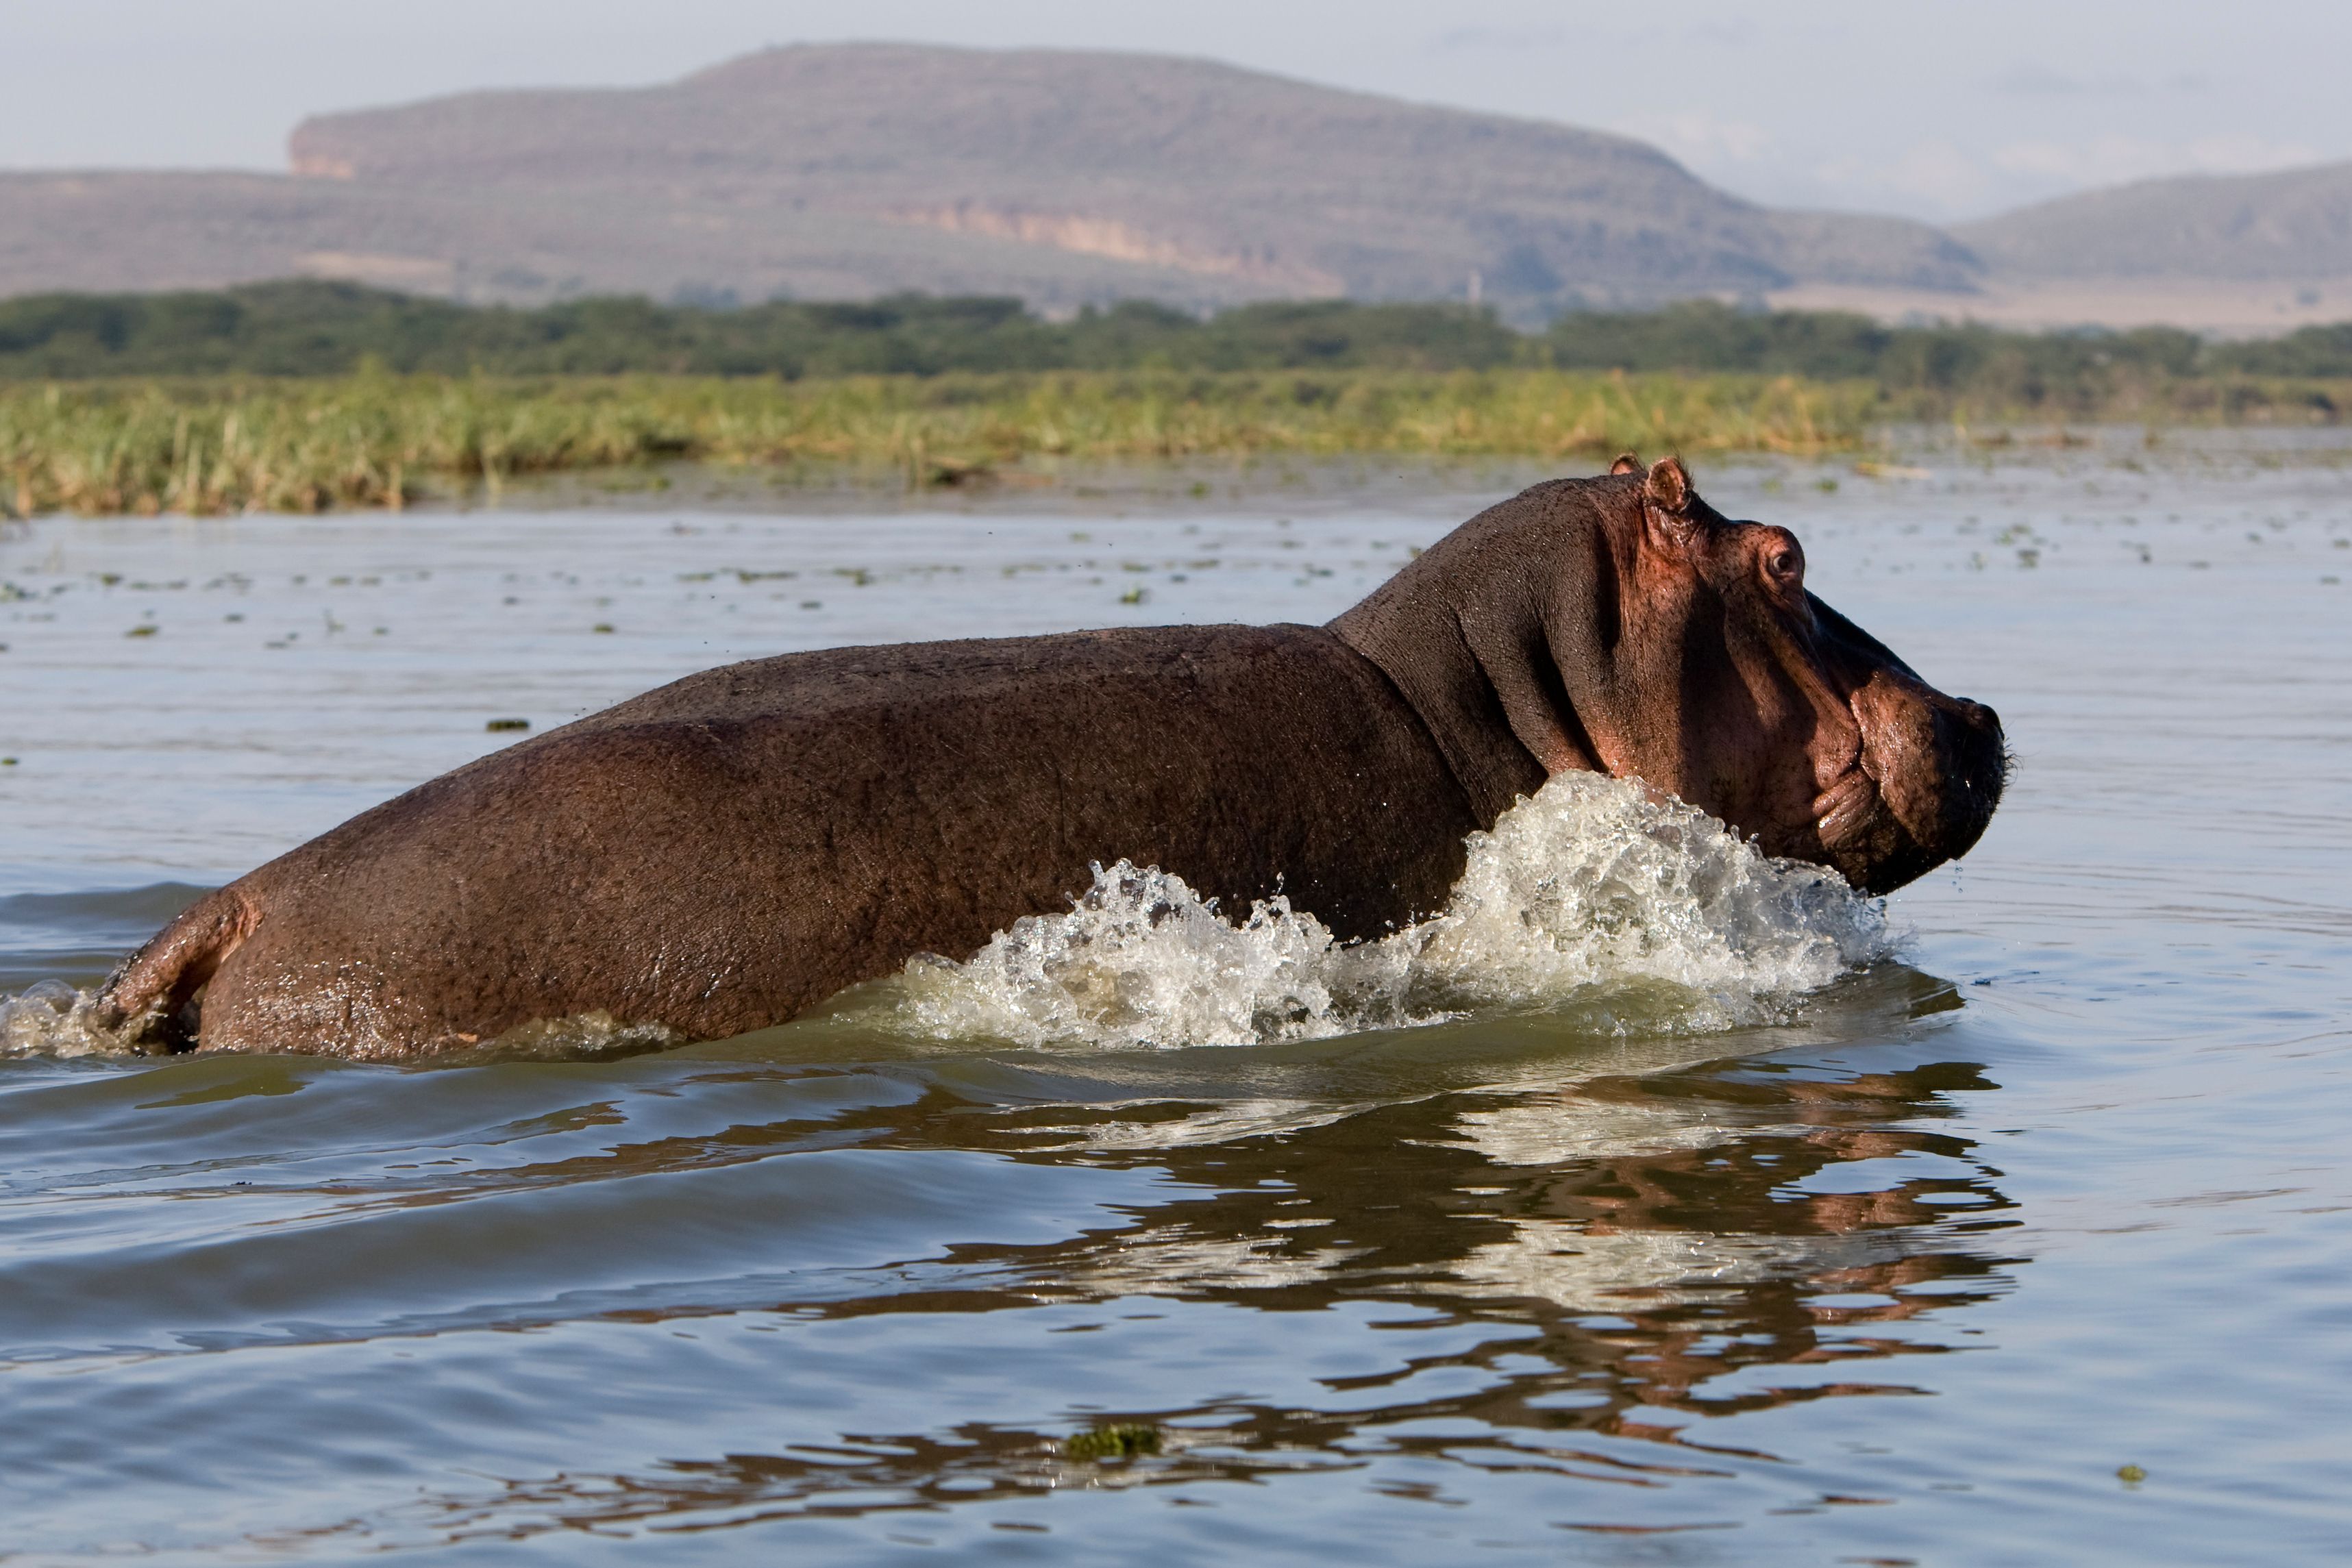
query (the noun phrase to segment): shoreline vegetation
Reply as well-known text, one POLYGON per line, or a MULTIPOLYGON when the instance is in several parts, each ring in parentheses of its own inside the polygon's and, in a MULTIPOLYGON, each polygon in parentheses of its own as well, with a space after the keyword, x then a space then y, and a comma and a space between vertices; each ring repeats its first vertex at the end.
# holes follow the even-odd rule
POLYGON ((299 512, 412 505, 453 484, 489 488, 527 476, 682 462, 858 475, 869 483, 913 488, 990 484, 1029 459, 1136 460, 1368 454, 1444 456, 1602 457, 1620 450, 1817 454, 1861 447, 1877 399, 1866 383, 1807 383, 1790 378, 1507 371, 1433 374, 1394 371, 1031 374, 863 377, 796 382, 656 377, 539 379, 370 375, 302 382, 76 383, 0 391, 0 497, 15 514, 299 512))
POLYGON ((1526 335, 1463 306, 1313 302, 1244 307, 1205 319, 1134 303, 1050 323, 1009 300, 906 298, 861 305, 773 304, 725 311, 598 299, 528 310, 473 308, 330 284, 290 283, 185 296, 60 296, 0 302, 0 512, 215 514, 391 507, 530 476, 691 462, 919 488, 1021 478, 1023 463, 1346 455, 1604 460, 1615 452, 1859 454, 1885 424, 1957 423, 1980 431, 2086 424, 2333 423, 2352 398, 2352 328, 2316 329, 2261 344, 2207 344, 2184 332, 2018 335, 1973 327, 1884 328, 1859 317, 1685 305, 1640 315, 1566 317, 1526 335))

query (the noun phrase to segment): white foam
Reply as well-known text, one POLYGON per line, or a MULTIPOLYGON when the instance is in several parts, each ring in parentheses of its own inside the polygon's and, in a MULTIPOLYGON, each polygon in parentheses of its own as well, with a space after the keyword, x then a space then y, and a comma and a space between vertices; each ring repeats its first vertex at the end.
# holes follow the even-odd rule
POLYGON ((52 979, 38 981, 14 998, 0 996, 0 1059, 32 1057, 134 1056, 146 1053, 141 1042, 146 1019, 134 1019, 111 1027, 100 1021, 94 994, 52 979))
POLYGON ((1124 862, 1101 869, 1068 914, 1022 918, 966 963, 919 957, 877 999, 897 1022, 938 1039, 994 1039, 1027 1045, 1239 1045, 1435 1021, 1469 1011, 1599 1006, 1616 1029, 1715 1030, 1780 1016, 1797 998, 1887 952, 1883 908, 1822 867, 1767 857, 1719 821, 1631 782, 1571 772, 1557 776, 1468 842, 1468 865, 1442 913, 1376 943, 1342 946, 1315 917, 1277 896, 1232 921, 1172 874, 1124 862))

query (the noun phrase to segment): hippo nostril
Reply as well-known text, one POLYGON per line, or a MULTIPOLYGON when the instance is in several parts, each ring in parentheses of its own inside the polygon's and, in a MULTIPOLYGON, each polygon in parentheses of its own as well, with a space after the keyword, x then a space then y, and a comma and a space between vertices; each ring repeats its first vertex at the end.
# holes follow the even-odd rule
POLYGON ((1962 849, 1974 841, 2004 789, 2012 764, 1998 716, 1990 706, 1966 699, 1955 699, 1958 727, 1948 734, 1945 757, 1948 777, 1958 785, 1959 794, 1951 803, 1960 808, 1958 840, 1962 849))

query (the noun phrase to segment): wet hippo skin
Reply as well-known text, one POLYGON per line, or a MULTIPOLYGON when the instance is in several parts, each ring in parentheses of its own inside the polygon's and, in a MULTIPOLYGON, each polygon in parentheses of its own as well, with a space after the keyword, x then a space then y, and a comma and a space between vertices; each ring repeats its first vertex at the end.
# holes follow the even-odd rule
POLYGON ((454 771, 364 813, 200 901, 117 971, 101 1002, 166 1045, 396 1057, 482 1040, 530 1020, 595 1012, 707 1039, 772 1024, 927 951, 963 958, 1021 915, 1061 910, 1100 862, 1160 866, 1237 913, 1279 890, 1348 940, 1371 936, 1439 908, 1464 862, 1464 840, 1561 768, 1605 769, 1685 797, 1782 852, 1832 864, 1860 886, 1888 888, 1969 847, 1993 810, 2005 761, 1990 710, 1941 695, 1803 590, 1801 549, 1786 531, 1717 517, 1672 462, 1538 486, 1472 519, 1328 627, 1176 627, 827 651, 745 663, 695 675, 454 771))

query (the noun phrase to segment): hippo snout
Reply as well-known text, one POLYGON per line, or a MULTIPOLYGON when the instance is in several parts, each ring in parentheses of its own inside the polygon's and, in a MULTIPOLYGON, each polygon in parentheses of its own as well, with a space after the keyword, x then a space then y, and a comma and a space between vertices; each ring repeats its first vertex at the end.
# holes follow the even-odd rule
POLYGON ((1828 847, 1828 860, 1857 886, 1874 894, 1889 893, 1971 848, 1984 831, 1999 802, 2009 769, 2009 756, 1998 716, 1988 706, 1938 693, 1905 671, 1881 670, 1854 695, 1853 709, 1864 734, 1862 767, 1875 787, 1876 809, 1849 834, 1828 847))
POLYGON ((1990 706, 1967 698, 1956 698, 1937 716, 1938 750, 1945 779, 1938 841, 1930 846, 1943 861, 1966 853, 1980 839, 2000 800, 2011 762, 1999 716, 1990 706))

